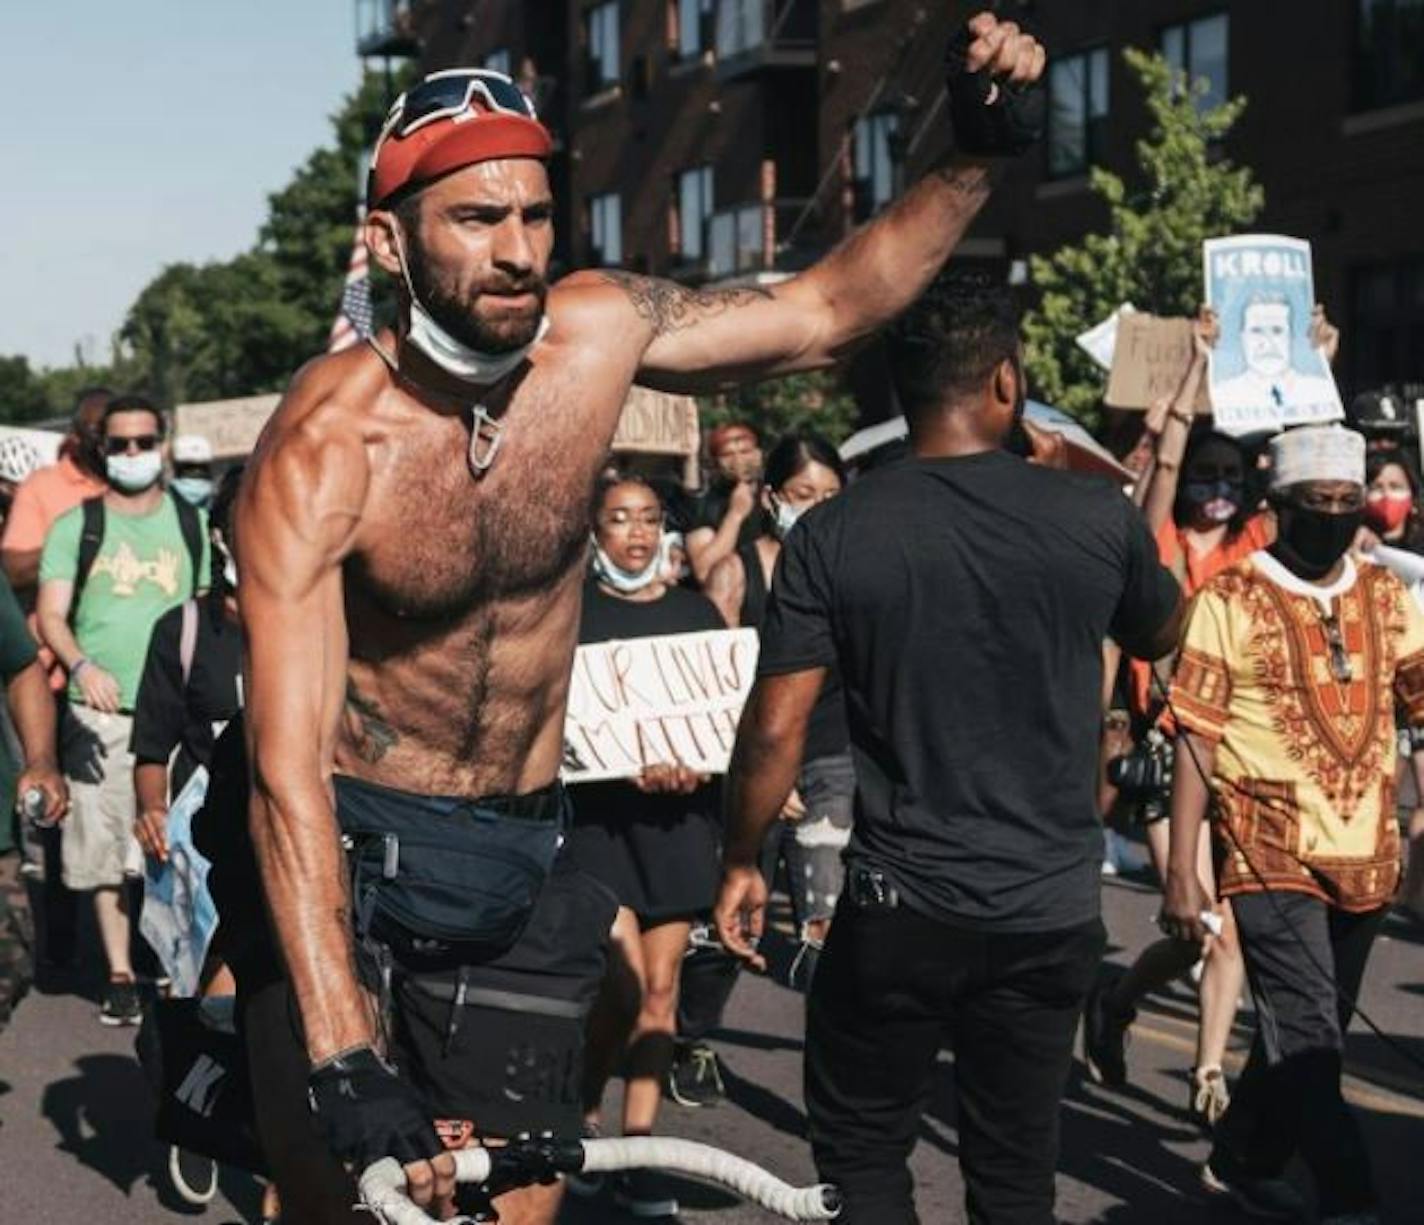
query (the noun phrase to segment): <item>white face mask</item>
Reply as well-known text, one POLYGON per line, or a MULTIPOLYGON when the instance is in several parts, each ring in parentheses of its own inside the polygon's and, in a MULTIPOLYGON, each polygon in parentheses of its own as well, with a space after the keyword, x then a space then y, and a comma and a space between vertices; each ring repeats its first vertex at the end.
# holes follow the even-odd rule
POLYGON ((778 540, 784 540, 791 529, 801 516, 804 508, 797 507, 780 498, 775 498, 775 515, 773 525, 773 531, 778 540))
POLYGON ((592 568, 597 578, 620 593, 633 594, 646 588, 658 579, 662 561, 660 550, 655 550, 643 571, 628 571, 617 565, 595 541, 593 548, 592 568))
POLYGON ((127 493, 137 493, 147 490, 157 482, 162 472, 162 456, 157 448, 148 451, 131 454, 106 455, 106 470, 109 481, 120 490, 127 493))
POLYGON ((204 477, 174 477, 170 483, 170 487, 192 505, 205 509, 211 501, 214 490, 214 483, 212 479, 204 477))
POLYGON ((410 298, 410 318, 407 339, 440 368, 462 380, 478 384, 493 383, 511 373, 525 358, 528 353, 545 335, 549 326, 547 315, 541 317, 538 330, 533 341, 519 349, 497 354, 487 354, 472 348, 451 335, 426 311, 415 292, 409 271, 399 230, 394 230, 393 234, 401 270, 410 298))

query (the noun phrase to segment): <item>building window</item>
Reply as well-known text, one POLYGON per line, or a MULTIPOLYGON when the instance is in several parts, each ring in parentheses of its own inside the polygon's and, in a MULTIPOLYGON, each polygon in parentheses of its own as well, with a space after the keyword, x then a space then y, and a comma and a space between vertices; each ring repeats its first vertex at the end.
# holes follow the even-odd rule
POLYGON ((685 262, 698 262, 704 258, 706 229, 713 210, 713 168, 709 165, 688 170, 679 175, 677 183, 677 229, 678 253, 685 262))
POLYGON ((1402 256, 1384 263, 1355 267, 1352 271, 1352 309, 1344 352, 1349 360, 1349 384, 1357 388, 1376 388, 1386 384, 1424 384, 1424 254, 1402 256))
POLYGON ((621 197, 616 192, 591 196, 588 202, 590 235, 592 247, 591 258, 595 265, 616 266, 622 263, 621 197))
POLYGON ((708 272, 711 277, 728 276, 763 267, 765 207, 759 203, 720 211, 712 217, 709 227, 708 272))
POLYGON ((856 221, 865 220, 885 206, 894 196, 896 187, 896 159, 895 138, 899 124, 899 115, 892 113, 880 113, 856 119, 852 136, 855 207, 856 221))
POLYGON ((500 48, 492 51, 484 57, 482 66, 486 69, 509 75, 511 62, 510 53, 507 48, 500 48))
POLYGON ((620 77, 620 52, 619 7, 617 0, 610 0, 586 11, 585 27, 588 68, 587 76, 589 92, 598 92, 618 84, 620 77))
POLYGON ((1356 19, 1353 76, 1353 105, 1355 110, 1367 110, 1424 99, 1424 0, 1356 0, 1357 14, 1356 19))
POLYGON ((763 43, 765 34, 766 0, 717 0, 716 41, 716 52, 719 58, 730 58, 758 47, 763 43))
POLYGON ((1048 132, 1047 152, 1049 177, 1059 178, 1081 174, 1101 159, 1105 142, 1108 99, 1109 58, 1106 47, 1050 61, 1048 132))
POLYGON ((1207 110, 1224 104, 1228 98, 1228 16, 1223 13, 1163 29, 1161 44, 1163 56, 1171 67, 1183 74, 1188 83, 1203 79, 1207 82, 1206 92, 1198 101, 1198 109, 1207 110))
POLYGON ((675 47, 678 58, 684 60, 697 58, 710 46, 710 19, 714 10, 715 0, 675 0, 676 10, 676 38, 675 47))

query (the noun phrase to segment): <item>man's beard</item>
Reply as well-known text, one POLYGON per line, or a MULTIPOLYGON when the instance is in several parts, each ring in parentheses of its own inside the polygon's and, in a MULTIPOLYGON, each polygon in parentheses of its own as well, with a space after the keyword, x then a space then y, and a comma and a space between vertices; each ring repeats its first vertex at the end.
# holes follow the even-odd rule
POLYGON ((536 339, 549 287, 543 277, 534 273, 521 280, 502 278, 474 289, 465 297, 440 285, 434 276, 418 240, 411 239, 408 257, 409 272, 412 285, 426 311, 448 334, 470 348, 485 354, 503 354, 526 347, 536 339), (499 294, 530 293, 537 299, 534 309, 519 313, 503 312, 498 319, 483 318, 477 311, 480 299, 498 301, 499 294))

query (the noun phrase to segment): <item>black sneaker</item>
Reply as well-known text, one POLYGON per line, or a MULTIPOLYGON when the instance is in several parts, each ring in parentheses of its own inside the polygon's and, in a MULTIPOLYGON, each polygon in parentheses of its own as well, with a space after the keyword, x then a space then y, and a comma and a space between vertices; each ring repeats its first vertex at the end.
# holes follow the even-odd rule
POLYGON ((1137 1015, 1133 1008, 1121 1014, 1112 1009, 1110 1002, 1111 986, 1101 980, 1091 990, 1085 1006, 1083 1033, 1084 1056, 1090 1074, 1096 1083, 1110 1087, 1119 1087, 1128 1083, 1125 1056, 1129 1028, 1137 1015))
POLYGON ((1304 1199, 1294 1186, 1284 1179, 1246 1175, 1234 1169, 1235 1162, 1218 1152, 1213 1154, 1201 1168, 1201 1181, 1209 1191, 1227 1194, 1244 1214, 1261 1219, 1290 1222, 1305 1221, 1307 1214, 1307 1206, 1304 1199))
POLYGON ((214 1199, 217 1189, 217 1164, 213 1159, 172 1145, 169 1151, 168 1169, 172 1183, 179 1196, 188 1203, 198 1206, 205 1205, 214 1199))
POLYGON ((667 1095, 679 1105, 691 1108, 716 1106, 725 1096, 725 1088, 715 1052, 703 1042, 677 1043, 672 1064, 667 1074, 667 1095))
POLYGON ((633 1216, 643 1218, 664 1218, 676 1216, 679 1210, 678 1200, 664 1186, 661 1177, 654 1172, 642 1168, 619 1173, 614 1180, 613 1198, 615 1203, 633 1216))
POLYGON ((111 981, 105 990, 100 1010, 100 1023, 107 1026, 138 1026, 142 1020, 142 1008, 136 984, 131 981, 111 981))

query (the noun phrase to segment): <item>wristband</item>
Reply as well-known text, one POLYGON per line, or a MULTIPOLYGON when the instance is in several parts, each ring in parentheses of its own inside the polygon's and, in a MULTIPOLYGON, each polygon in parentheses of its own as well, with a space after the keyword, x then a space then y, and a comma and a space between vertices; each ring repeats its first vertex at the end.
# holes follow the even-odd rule
POLYGON ((1175 409, 1170 409, 1168 416, 1189 427, 1194 423, 1195 418, 1192 412, 1175 409))
POLYGON ((69 670, 71 679, 77 680, 80 672, 84 667, 90 666, 91 662, 88 658, 81 656, 72 666, 69 670))

